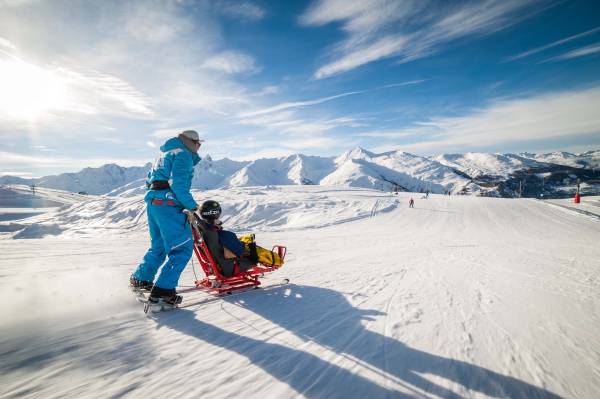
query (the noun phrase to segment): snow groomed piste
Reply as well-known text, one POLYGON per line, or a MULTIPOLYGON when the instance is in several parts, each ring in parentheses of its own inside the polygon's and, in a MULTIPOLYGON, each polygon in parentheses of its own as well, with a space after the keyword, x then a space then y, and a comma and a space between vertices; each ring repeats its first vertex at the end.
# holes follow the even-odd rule
MULTIPOLYGON (((285 266, 267 276, 274 281, 289 277, 291 284, 224 297, 148 318, 125 286, 131 272, 149 244, 144 229, 131 228, 129 208, 113 209, 120 201, 95 199, 89 205, 60 210, 65 229, 59 235, 27 240, 15 239, 9 231, 0 242, 0 288, 3 293, 0 344, 0 397, 8 397, 234 397, 373 397, 442 397, 595 398, 600 397, 600 302, 600 280, 598 272, 600 220, 544 201, 431 195, 427 200, 414 193, 401 193, 396 196, 371 190, 330 187, 257 187, 242 189, 194 193, 200 201, 208 195, 223 204, 234 203, 227 214, 239 216, 224 221, 227 228, 239 233, 255 231, 260 244, 284 243, 288 249, 285 266), (254 228, 271 213, 278 224, 254 228), (410 197, 415 198, 415 209, 407 208, 410 197)), ((190 264, 180 279, 183 290, 197 281, 190 264)), ((593 200, 582 197, 588 213, 598 208, 593 200)))

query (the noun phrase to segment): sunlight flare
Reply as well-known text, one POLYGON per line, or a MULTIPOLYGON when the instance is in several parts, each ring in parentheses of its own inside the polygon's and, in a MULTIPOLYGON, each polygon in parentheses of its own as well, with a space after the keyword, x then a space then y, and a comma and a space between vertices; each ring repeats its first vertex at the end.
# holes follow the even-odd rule
POLYGON ((53 72, 19 60, 0 60, 0 96, 0 115, 13 119, 38 119, 54 109, 61 108, 67 103, 68 95, 65 81, 53 72))

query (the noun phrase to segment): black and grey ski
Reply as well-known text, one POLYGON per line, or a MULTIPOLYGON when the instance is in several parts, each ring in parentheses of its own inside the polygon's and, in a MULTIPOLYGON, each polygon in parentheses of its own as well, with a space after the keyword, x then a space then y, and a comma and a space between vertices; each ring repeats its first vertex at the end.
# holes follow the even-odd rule
POLYGON ((144 304, 144 311, 146 314, 151 313, 157 313, 181 308, 185 308, 195 306, 199 306, 227 298, 234 297, 243 294, 249 295, 252 292, 259 292, 289 284, 289 279, 285 278, 278 281, 255 287, 251 287, 226 294, 218 295, 211 294, 198 289, 182 290, 180 292, 181 301, 177 303, 172 303, 168 301, 160 300, 156 302, 149 300, 149 292, 138 292, 137 300, 144 304), (197 293, 201 295, 194 295, 197 293))

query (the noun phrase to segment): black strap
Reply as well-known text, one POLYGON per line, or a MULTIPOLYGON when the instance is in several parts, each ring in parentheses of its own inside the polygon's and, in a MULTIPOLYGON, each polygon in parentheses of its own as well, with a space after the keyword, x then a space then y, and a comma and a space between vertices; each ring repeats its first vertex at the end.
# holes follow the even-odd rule
POLYGON ((168 181, 164 181, 158 180, 157 181, 153 181, 151 184, 151 190, 161 190, 170 189, 170 185, 168 181))

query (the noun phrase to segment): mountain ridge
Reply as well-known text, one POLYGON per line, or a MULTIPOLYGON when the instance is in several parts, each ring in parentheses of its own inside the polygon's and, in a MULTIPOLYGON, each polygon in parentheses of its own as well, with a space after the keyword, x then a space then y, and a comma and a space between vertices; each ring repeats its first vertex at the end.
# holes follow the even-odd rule
MULTIPOLYGON (((252 161, 237 161, 226 158, 215 160, 207 153, 197 166, 192 185, 193 189, 207 189, 275 185, 332 185, 368 188, 390 191, 396 190, 421 192, 474 194, 500 196, 516 196, 515 179, 526 180, 537 171, 545 174, 539 194, 552 195, 552 190, 545 190, 546 179, 554 173, 556 178, 546 180, 571 186, 576 178, 584 182, 594 180, 600 166, 600 150, 593 150, 578 154, 555 152, 543 154, 527 153, 507 154, 469 152, 462 154, 447 154, 425 157, 398 150, 377 153, 358 147, 336 156, 326 157, 298 154, 275 158, 263 158, 252 161)), ((85 168, 79 172, 46 176, 34 179, 24 179, 10 175, 0 177, 0 184, 23 184, 93 195, 128 196, 139 194, 145 190, 144 180, 152 163, 142 166, 125 168, 115 164, 107 164, 97 168, 85 168)), ((524 194, 521 187, 517 195, 524 194)))

